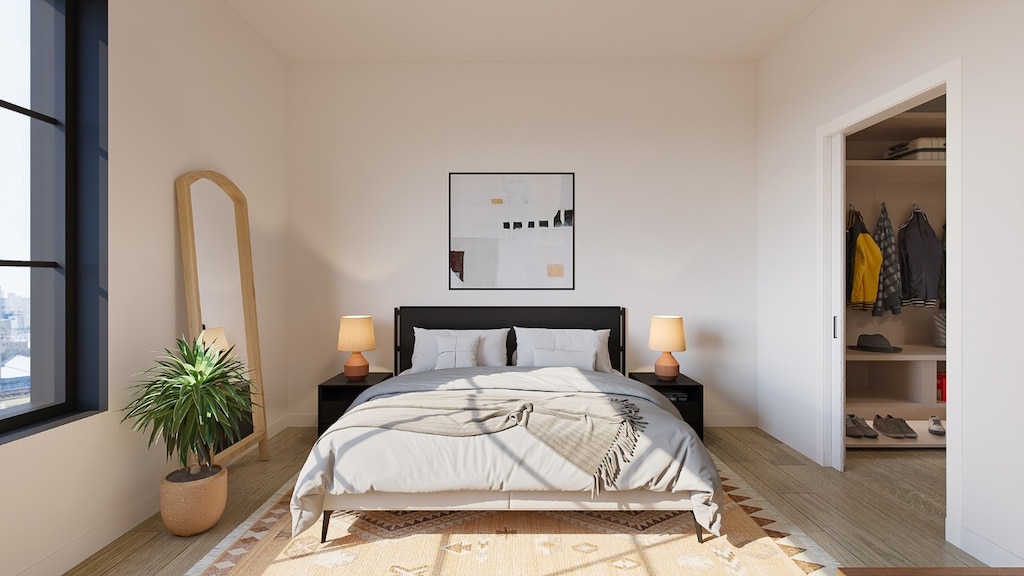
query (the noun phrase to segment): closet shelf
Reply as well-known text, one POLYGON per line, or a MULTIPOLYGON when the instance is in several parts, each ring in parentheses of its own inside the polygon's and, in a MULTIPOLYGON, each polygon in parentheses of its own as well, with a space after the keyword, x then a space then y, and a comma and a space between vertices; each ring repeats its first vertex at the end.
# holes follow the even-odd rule
MULTIPOLYGON (((870 405, 872 406, 884 404, 891 407, 884 410, 891 414, 902 409, 921 407, 922 402, 911 398, 902 398, 891 395, 884 395, 885 391, 875 390, 870 392, 848 392, 846 400, 849 407, 848 411, 866 418, 880 411, 876 410, 871 414, 867 414, 863 407, 870 405), (860 406, 859 411, 852 408, 855 406, 860 406)), ((896 414, 895 415, 902 416, 902 414, 896 414)), ((936 401, 935 405, 940 404, 936 401)))
POLYGON ((885 183, 925 182, 942 183, 944 188, 946 160, 846 160, 846 173, 848 185, 854 183, 868 183, 874 185, 885 183))
POLYGON ((927 431, 928 425, 928 420, 906 420, 917 434, 919 438, 892 438, 879 434, 879 438, 857 438, 845 437, 846 448, 945 448, 946 444, 945 436, 934 435, 927 431))
POLYGON ((845 165, 849 168, 859 168, 866 167, 871 168, 875 167, 898 168, 933 168, 946 166, 946 160, 847 160, 845 165))
POLYGON ((896 353, 881 353, 847 349, 845 353, 846 362, 855 361, 869 361, 873 362, 886 361, 920 361, 924 360, 935 361, 944 361, 946 357, 946 349, 933 346, 908 344, 893 344, 902 348, 902 352, 896 353))

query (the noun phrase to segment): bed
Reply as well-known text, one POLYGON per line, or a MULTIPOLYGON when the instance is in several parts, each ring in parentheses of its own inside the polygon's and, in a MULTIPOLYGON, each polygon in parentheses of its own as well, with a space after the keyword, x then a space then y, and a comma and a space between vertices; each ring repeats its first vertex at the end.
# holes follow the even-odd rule
POLYGON ((291 502, 294 535, 322 520, 321 540, 325 541, 333 510, 680 510, 693 514, 698 540, 703 542, 703 530, 720 534, 722 497, 721 481, 708 451, 670 402, 650 387, 625 377, 625 310, 619 307, 403 307, 395 309, 395 376, 371 387, 354 401, 346 413, 317 440, 299 474, 291 502))

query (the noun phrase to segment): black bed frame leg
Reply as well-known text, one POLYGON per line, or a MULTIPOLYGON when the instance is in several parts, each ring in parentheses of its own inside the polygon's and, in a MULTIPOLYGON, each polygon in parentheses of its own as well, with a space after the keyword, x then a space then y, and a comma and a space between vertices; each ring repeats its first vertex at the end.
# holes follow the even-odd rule
POLYGON ((321 543, 325 543, 327 538, 329 524, 331 515, 333 511, 329 510, 325 510, 323 513, 321 543))
MULTIPOLYGON (((696 521, 695 513, 692 510, 691 513, 692 517, 693 515, 697 538, 699 543, 703 544, 704 540, 703 539, 703 534, 701 525, 696 521)), ((326 536, 326 520, 325 522, 325 538, 326 536)))

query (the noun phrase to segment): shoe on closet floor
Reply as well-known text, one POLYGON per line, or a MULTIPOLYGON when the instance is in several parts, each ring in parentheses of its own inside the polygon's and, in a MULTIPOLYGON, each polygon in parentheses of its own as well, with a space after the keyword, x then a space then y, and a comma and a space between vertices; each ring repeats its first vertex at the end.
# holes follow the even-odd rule
POLYGON ((929 433, 942 436, 945 435, 945 430, 941 420, 936 416, 932 415, 929 419, 928 428, 929 433))
POLYGON ((853 414, 847 414, 845 420, 845 436, 853 438, 861 438, 865 435, 863 433, 855 423, 853 414))
POLYGON ((896 423, 894 419, 890 416, 884 418, 876 414, 873 421, 873 426, 875 430, 886 436, 893 438, 904 438, 905 435, 896 423))
POLYGON ((905 438, 917 438, 918 436, 916 432, 903 418, 897 417, 892 417, 890 414, 886 417, 892 419, 895 423, 896 427, 902 432, 905 438))
POLYGON ((868 425, 864 419, 851 413, 849 418, 857 429, 861 432, 862 436, 868 438, 878 438, 878 433, 875 429, 868 425))

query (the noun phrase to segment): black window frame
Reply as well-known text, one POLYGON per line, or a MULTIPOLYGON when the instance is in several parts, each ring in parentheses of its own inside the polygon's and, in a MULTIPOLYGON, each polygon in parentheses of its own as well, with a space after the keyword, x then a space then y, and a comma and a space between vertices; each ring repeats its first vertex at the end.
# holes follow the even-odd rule
MULTIPOLYGON (((59 13, 62 8, 65 24, 65 120, 63 124, 65 135, 65 260, 63 270, 66 289, 64 307, 65 354, 64 401, 0 419, 0 445, 107 409, 108 400, 107 379, 107 189, 108 167, 107 136, 108 113, 107 104, 107 0, 47 0, 59 13)), ((1 99, 2 108, 59 126, 60 121, 1 99)), ((58 262, 2 260, 0 266, 62 268, 58 262)))

